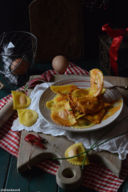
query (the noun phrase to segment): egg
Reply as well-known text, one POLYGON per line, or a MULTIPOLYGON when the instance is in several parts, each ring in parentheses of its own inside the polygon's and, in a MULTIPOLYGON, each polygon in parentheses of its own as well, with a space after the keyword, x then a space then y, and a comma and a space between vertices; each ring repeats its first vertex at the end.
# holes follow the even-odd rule
POLYGON ((29 63, 23 59, 22 58, 19 58, 15 59, 12 63, 10 69, 11 67, 11 72, 15 75, 25 75, 23 74, 27 73, 29 67, 29 63))
POLYGON ((61 74, 63 74, 68 66, 69 64, 68 60, 66 59, 67 58, 61 55, 57 55, 59 56, 55 56, 52 61, 52 66, 55 71, 61 74))

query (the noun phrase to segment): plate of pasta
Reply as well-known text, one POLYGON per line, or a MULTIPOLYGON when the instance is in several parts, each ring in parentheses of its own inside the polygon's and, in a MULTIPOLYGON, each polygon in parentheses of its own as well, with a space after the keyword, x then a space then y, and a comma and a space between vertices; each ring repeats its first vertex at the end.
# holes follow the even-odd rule
POLYGON ((108 125, 118 118, 122 110, 123 106, 123 99, 118 90, 114 89, 107 89, 105 88, 113 85, 108 82, 103 80, 103 76, 101 70, 95 69, 90 72, 90 77, 76 76, 67 79, 61 80, 56 82, 48 88, 43 92, 40 98, 39 105, 40 112, 44 119, 52 125, 56 125, 58 128, 63 129, 68 131, 79 132, 93 131, 104 127, 108 125))

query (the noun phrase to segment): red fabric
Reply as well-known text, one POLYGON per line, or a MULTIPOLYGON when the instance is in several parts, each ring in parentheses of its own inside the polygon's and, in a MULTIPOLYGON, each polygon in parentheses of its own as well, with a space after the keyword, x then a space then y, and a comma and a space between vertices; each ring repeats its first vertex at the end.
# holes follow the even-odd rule
MULTIPOLYGON (((86 166, 84 171, 83 178, 83 186, 93 189, 99 192, 116 192, 123 181, 124 180, 117 177, 109 170, 100 165, 94 164, 92 163, 88 166, 86 166)), ((4 149, 11 154, 17 157, 18 156, 18 152, 20 140, 20 132, 15 132, 10 129, 11 126, 14 119, 18 117, 16 113, 1 127, 0 132, 0 147, 4 149)), ((47 160, 48 161, 44 161, 38 165, 37 166, 47 172, 51 174, 56 175, 59 165, 55 162, 47 160)), ((71 62, 65 73, 66 74, 84 75, 88 75, 88 72, 73 64, 71 62)), ((50 70, 42 74, 41 78, 45 77, 45 81, 46 80, 50 79, 51 75, 54 75, 56 71, 50 70)), ((11 96, 11 95, 8 96, 0 100, 0 110, 10 100, 11 96)), ((122 175, 124 179, 128 173, 128 160, 127 160, 122 170, 122 175)))
POLYGON ((107 24, 106 24, 102 26, 102 31, 108 32, 106 33, 112 38, 113 38, 109 51, 110 59, 111 67, 115 74, 116 75, 118 75, 118 66, 117 62, 118 58, 118 52, 119 48, 124 36, 128 30, 128 28, 124 29, 113 29, 107 24))

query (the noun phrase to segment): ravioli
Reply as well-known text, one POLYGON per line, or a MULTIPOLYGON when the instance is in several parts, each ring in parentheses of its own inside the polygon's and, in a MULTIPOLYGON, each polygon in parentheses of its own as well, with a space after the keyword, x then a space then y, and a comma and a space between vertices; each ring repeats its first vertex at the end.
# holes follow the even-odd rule
POLYGON ((18 111, 17 109, 19 120, 19 122, 25 126, 29 127, 36 123, 37 119, 38 119, 38 115, 36 111, 29 109, 19 109, 18 111))
POLYGON ((63 106, 63 104, 66 100, 67 102, 67 96, 62 95, 58 94, 51 100, 46 102, 46 106, 49 108, 55 107, 55 104, 62 106, 61 105, 63 106))
POLYGON ((72 98, 80 98, 84 97, 89 94, 89 89, 86 89, 78 88, 74 90, 73 90, 71 94, 72 96, 72 98))
POLYGON ((86 114, 85 119, 90 120, 88 121, 95 123, 93 124, 97 124, 100 123, 106 113, 106 111, 107 110, 103 109, 101 110, 95 114, 91 115, 87 115, 86 114))
POLYGON ((11 91, 13 100, 13 109, 16 109, 14 110, 18 109, 22 109, 28 107, 30 105, 31 101, 30 97, 26 96, 26 94, 20 91, 11 91))
POLYGON ((90 127, 96 124, 99 124, 103 119, 104 121, 104 116, 108 113, 110 108, 113 107, 114 102, 112 103, 105 101, 104 96, 105 90, 103 87, 104 83, 103 78, 103 72, 98 69, 92 69, 90 72, 90 87, 86 89, 84 88, 80 88, 75 85, 68 84, 59 86, 55 85, 50 86, 51 89, 55 94, 54 98, 46 103, 47 108, 51 109, 50 110, 51 119, 57 124, 65 126, 71 126, 75 128, 85 128, 90 127))
POLYGON ((82 97, 72 97, 71 95, 71 99, 70 102, 71 100, 71 105, 74 109, 75 111, 79 111, 81 113, 85 115, 90 112, 91 112, 92 110, 93 114, 99 105, 99 99, 97 97, 93 97, 86 95, 82 97))
POLYGON ((71 126, 75 124, 77 122, 73 114, 72 110, 68 101, 64 100, 62 101, 57 103, 56 101, 53 106, 54 106, 51 110, 51 116, 52 120, 58 124, 66 126, 71 126))
POLYGON ((88 157, 87 156, 86 151, 82 143, 76 143, 72 145, 66 149, 65 153, 65 157, 66 157, 68 162, 74 165, 81 165, 83 164, 83 160, 84 160, 86 154, 86 158, 84 162, 84 165, 88 165, 89 163, 88 157), (75 156, 77 157, 72 157, 75 156))
POLYGON ((53 92, 59 94, 57 93, 62 94, 68 94, 77 88, 77 86, 75 85, 68 85, 58 86, 54 86, 54 85, 50 87, 53 92))

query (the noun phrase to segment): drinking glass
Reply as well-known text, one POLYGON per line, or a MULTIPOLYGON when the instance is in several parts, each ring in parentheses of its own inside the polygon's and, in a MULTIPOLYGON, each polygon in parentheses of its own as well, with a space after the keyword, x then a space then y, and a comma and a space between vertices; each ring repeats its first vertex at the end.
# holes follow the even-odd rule
POLYGON ((29 32, 23 31, 13 31, 9 32, 3 32, 0 37, 0 75, 1 75, 6 79, 9 84, 18 85, 23 85, 29 78, 30 73, 35 61, 35 59, 37 48, 37 37, 33 34, 29 32))

